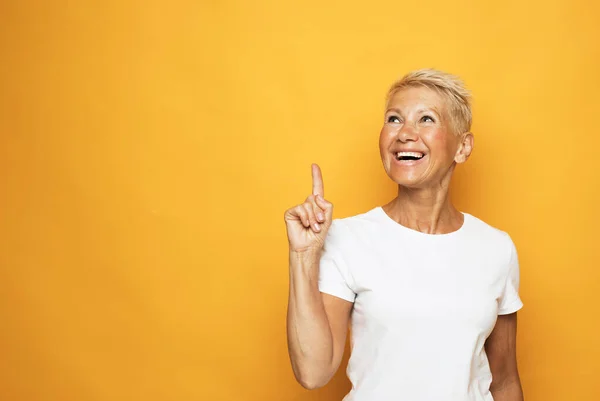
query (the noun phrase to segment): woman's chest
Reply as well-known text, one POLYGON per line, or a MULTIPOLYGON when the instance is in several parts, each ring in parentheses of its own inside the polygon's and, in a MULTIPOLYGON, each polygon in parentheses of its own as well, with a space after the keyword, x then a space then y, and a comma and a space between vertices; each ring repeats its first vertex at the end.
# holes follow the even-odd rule
MULTIPOLYGON (((368 268, 354 269, 355 290, 357 294, 354 307, 354 318, 361 322, 389 328, 402 327, 409 322, 426 322, 430 324, 439 322, 440 326, 448 327, 447 323, 451 322, 453 326, 484 333, 491 333, 497 317, 498 299, 504 287, 500 267, 495 259, 457 248, 448 250, 438 250, 427 252, 420 250, 406 250, 399 254, 386 255, 381 252, 371 259, 368 268)), ((356 259, 355 263, 369 263, 356 259)))

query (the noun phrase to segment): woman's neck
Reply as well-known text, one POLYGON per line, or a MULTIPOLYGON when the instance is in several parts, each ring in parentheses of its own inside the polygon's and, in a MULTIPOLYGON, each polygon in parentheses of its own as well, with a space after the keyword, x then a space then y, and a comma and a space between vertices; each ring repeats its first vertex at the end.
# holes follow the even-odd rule
POLYGON ((464 216, 452 204, 449 199, 449 190, 445 188, 410 189, 412 188, 399 187, 398 196, 387 204, 382 207, 385 212, 395 221, 404 226, 414 230, 429 234, 444 234, 456 231, 461 227, 464 221, 464 216))

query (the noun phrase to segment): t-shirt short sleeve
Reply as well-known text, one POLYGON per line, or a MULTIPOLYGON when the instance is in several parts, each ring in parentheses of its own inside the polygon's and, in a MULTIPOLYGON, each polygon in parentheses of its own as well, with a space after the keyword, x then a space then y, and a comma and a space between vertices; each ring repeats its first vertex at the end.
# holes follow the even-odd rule
POLYGON ((344 242, 343 235, 344 231, 337 220, 333 220, 326 237, 323 251, 320 258, 318 287, 321 292, 326 293, 341 298, 350 302, 354 302, 356 295, 350 285, 348 267, 343 257, 342 245, 344 242))
POLYGON ((509 247, 510 253, 509 262, 505 284, 503 291, 499 300, 499 304, 498 315, 510 314, 524 307, 519 295, 520 275, 520 270, 517 252, 514 243, 510 237, 508 237, 509 241, 509 247))

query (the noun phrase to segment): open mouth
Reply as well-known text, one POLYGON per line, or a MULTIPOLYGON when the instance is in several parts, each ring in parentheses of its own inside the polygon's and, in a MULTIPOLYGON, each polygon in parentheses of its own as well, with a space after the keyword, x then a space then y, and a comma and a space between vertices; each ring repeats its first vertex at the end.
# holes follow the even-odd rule
POLYGON ((398 152, 394 155, 398 161, 416 161, 421 159, 425 156, 423 153, 419 152, 398 152))

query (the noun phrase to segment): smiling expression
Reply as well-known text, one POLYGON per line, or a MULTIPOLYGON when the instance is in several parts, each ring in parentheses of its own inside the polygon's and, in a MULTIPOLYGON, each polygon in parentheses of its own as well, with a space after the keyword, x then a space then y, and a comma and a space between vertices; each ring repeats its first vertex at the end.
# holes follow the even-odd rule
POLYGON ((432 187, 449 180, 455 164, 465 162, 471 150, 472 140, 464 141, 465 135, 456 135, 452 129, 453 125, 445 98, 437 91, 421 86, 400 89, 390 97, 385 115, 384 123, 379 138, 380 153, 386 173, 399 185, 412 188, 432 187))

